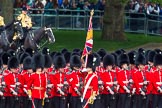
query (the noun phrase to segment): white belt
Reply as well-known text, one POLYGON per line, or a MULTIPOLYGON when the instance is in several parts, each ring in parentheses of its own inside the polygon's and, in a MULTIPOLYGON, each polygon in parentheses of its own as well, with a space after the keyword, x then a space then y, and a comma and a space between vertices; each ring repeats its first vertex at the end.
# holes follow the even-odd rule
POLYGON ((143 85, 143 83, 139 83, 139 85, 143 85))
POLYGON ((128 84, 130 82, 128 81, 123 81, 123 83, 128 84))
POLYGON ((162 82, 156 82, 157 85, 162 85, 162 82))
POLYGON ((106 82, 106 84, 110 84, 109 85, 113 84, 113 82, 106 82))

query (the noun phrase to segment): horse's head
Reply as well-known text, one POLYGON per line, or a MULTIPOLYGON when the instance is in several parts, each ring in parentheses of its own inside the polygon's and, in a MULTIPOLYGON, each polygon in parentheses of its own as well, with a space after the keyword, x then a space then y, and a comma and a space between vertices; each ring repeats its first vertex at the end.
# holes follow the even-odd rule
POLYGON ((22 39, 23 37, 24 32, 23 34, 23 32, 22 25, 20 21, 16 20, 15 22, 14 20, 14 26, 15 32, 16 32, 19 39, 22 39))
POLYGON ((45 32, 46 37, 47 36, 50 43, 54 43, 55 42, 55 38, 51 28, 49 26, 48 28, 46 27, 44 28, 45 32))

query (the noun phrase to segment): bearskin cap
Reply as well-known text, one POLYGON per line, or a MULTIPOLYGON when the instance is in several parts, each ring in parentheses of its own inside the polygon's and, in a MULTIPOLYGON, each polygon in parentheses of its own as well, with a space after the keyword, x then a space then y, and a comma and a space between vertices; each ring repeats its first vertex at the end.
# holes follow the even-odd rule
POLYGON ((2 54, 2 61, 4 65, 7 65, 9 60, 11 56, 9 53, 5 52, 2 54))
POLYGON ((42 68, 43 70, 45 63, 44 57, 41 53, 37 53, 33 55, 33 69, 35 70, 39 68, 42 68))
POLYGON ((118 55, 118 56, 124 53, 121 49, 119 49, 114 52, 114 53, 118 55))
POLYGON ((61 50, 62 55, 63 54, 65 53, 68 52, 68 49, 64 48, 61 50))
POLYGON ((66 63, 69 63, 70 62, 71 52, 68 51, 64 53, 64 57, 66 61, 66 63))
POLYGON ((108 54, 104 56, 103 60, 103 64, 104 68, 105 68, 110 65, 113 65, 111 66, 115 65, 115 59, 113 55, 112 54, 108 54))
POLYGON ((25 70, 29 69, 33 69, 33 61, 32 57, 28 56, 23 60, 23 69, 25 70))
POLYGON ((153 62, 153 59, 156 54, 156 52, 154 51, 149 51, 147 58, 147 61, 153 62))
POLYGON ((100 60, 103 61, 103 58, 107 53, 105 49, 100 49, 96 52, 100 55, 100 60))
POLYGON ((135 64, 136 54, 136 52, 134 51, 130 51, 128 54, 129 59, 130 63, 131 64, 135 64))
POLYGON ((135 63, 138 67, 139 64, 146 65, 146 57, 141 53, 139 53, 136 58, 135 63))
POLYGON ((45 60, 45 64, 44 67, 46 68, 50 68, 52 64, 52 59, 50 55, 44 55, 45 60))
POLYGON ((118 65, 120 66, 124 64, 129 64, 130 63, 129 58, 127 54, 121 54, 120 56, 119 54, 118 61, 118 65))
POLYGON ((19 62, 17 58, 18 57, 13 56, 9 59, 8 64, 8 69, 10 70, 12 68, 18 68, 19 66, 19 62))
POLYGON ((10 49, 6 52, 8 53, 12 56, 16 56, 16 51, 12 49, 10 49))
POLYGON ((93 72, 95 71, 96 67, 98 64, 97 62, 99 61, 97 60, 98 58, 93 55, 95 54, 89 54, 88 56, 86 68, 92 68, 93 72))
POLYGON ((145 54, 145 50, 143 48, 139 48, 138 51, 138 53, 145 54))
POLYGON ((158 54, 162 54, 162 50, 160 49, 155 49, 154 51, 158 54))
POLYGON ((56 57, 55 55, 54 63, 55 69, 64 68, 65 68, 66 64, 66 63, 65 59, 63 55, 57 55, 56 57))
POLYGON ((115 53, 111 53, 112 56, 113 54, 115 61, 115 65, 118 66, 118 55, 115 53))
POLYGON ((162 54, 156 54, 154 57, 153 62, 155 66, 160 65, 162 65, 162 54))
POLYGON ((28 56, 30 56, 29 53, 24 52, 24 53, 21 54, 20 59, 20 64, 22 64, 24 59, 28 56))
POLYGON ((50 52, 50 49, 48 47, 44 47, 42 50, 42 54, 46 54, 44 55, 48 54, 49 56, 50 52))
POLYGON ((35 52, 32 48, 26 48, 25 51, 27 53, 32 57, 35 52))
POLYGON ((100 66, 101 59, 99 54, 95 52, 94 54, 93 52, 94 57, 98 58, 96 60, 96 66, 100 66))
POLYGON ((81 51, 81 49, 77 48, 75 48, 75 50, 74 48, 72 52, 75 52, 80 53, 81 51))
POLYGON ((73 67, 76 67, 80 68, 82 64, 80 58, 81 57, 77 55, 73 55, 72 57, 71 55, 70 62, 70 66, 73 70, 73 67))

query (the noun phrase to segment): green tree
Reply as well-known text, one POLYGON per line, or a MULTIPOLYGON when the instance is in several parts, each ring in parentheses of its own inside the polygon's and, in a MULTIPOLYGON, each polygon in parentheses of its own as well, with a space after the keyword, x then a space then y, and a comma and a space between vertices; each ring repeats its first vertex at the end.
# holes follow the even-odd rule
POLYGON ((14 0, 1 0, 0 6, 2 11, 2 15, 4 18, 5 24, 6 24, 11 21, 13 20, 13 6, 14 0))
POLYGON ((126 37, 124 33, 124 10, 125 6, 129 0, 106 0, 105 10, 103 18, 103 24, 102 35, 102 39, 107 40, 126 40, 126 37))

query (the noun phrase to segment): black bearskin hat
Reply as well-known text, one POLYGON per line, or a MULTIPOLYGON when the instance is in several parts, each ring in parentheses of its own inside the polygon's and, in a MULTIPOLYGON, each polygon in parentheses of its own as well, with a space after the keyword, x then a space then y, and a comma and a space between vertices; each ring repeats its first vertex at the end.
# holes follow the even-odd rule
POLYGON ((139 53, 136 58, 135 63, 138 67, 139 64, 146 65, 146 60, 145 56, 141 53, 139 53))
POLYGON ((52 59, 50 55, 44 55, 45 60, 45 64, 44 67, 46 68, 50 68, 52 64, 52 59))
POLYGON ((107 53, 105 49, 100 49, 96 52, 100 55, 100 60, 103 61, 103 58, 107 53))
POLYGON ((35 52, 34 51, 32 48, 26 48, 25 51, 27 53, 32 57, 35 52))
POLYGON ((148 57, 147 61, 152 62, 153 62, 153 59, 156 54, 156 52, 154 51, 149 51, 148 55, 147 59, 148 57))
POLYGON ((62 55, 63 54, 69 51, 68 50, 68 49, 65 48, 61 50, 62 55))
POLYGON ((162 54, 162 50, 160 49, 155 49, 154 51, 158 54, 162 54))
POLYGON ((11 56, 9 53, 5 52, 2 54, 2 61, 4 65, 7 65, 9 60, 11 56))
POLYGON ((12 68, 18 68, 19 66, 19 62, 17 58, 18 57, 13 56, 9 59, 8 64, 8 69, 10 70, 12 68))
POLYGON ((31 56, 27 53, 25 52, 21 54, 20 59, 20 64, 22 64, 24 59, 28 56, 31 56))
POLYGON ((48 47, 44 47, 42 50, 42 54, 46 54, 44 55, 48 54, 49 56, 50 52, 50 49, 48 47))
POLYGON ((28 56, 23 60, 23 69, 25 70, 29 69, 33 69, 33 61, 32 57, 28 56))
POLYGON ((118 65, 120 66, 124 64, 129 64, 130 63, 129 58, 127 54, 121 54, 120 56, 119 54, 118 61, 118 65))
POLYGON ((118 66, 118 55, 115 53, 111 53, 112 56, 113 54, 115 61, 115 65, 118 66))
POLYGON ((114 53, 118 55, 118 56, 124 53, 121 49, 119 49, 114 52, 114 53))
POLYGON ((162 54, 157 54, 154 56, 154 60, 153 61, 155 66, 160 65, 162 65, 162 54))
POLYGON ((86 68, 92 68, 93 72, 95 71, 96 67, 98 64, 98 59, 97 61, 98 58, 93 55, 95 54, 89 54, 88 56, 86 68))
POLYGON ((103 60, 103 64, 104 68, 105 68, 110 65, 113 65, 111 66, 115 65, 115 59, 113 55, 112 54, 108 54, 104 56, 103 60))
POLYGON ((99 54, 97 53, 93 53, 94 57, 98 58, 97 59, 96 62, 96 66, 100 66, 101 59, 99 54))
POLYGON ((130 51, 128 54, 129 59, 130 63, 131 64, 135 64, 136 54, 136 52, 134 51, 130 51))
POLYGON ((39 68, 42 68, 43 70, 45 63, 44 56, 40 53, 35 53, 37 54, 33 55, 33 69, 35 70, 39 68))
POLYGON ((66 61, 66 63, 69 63, 70 62, 71 52, 68 51, 64 53, 64 57, 66 61))
POLYGON ((139 48, 138 51, 138 53, 143 54, 145 54, 145 50, 143 48, 139 48))
POLYGON ((65 68, 66 64, 66 63, 65 59, 63 55, 57 55, 56 57, 55 55, 54 63, 55 69, 64 68, 65 68))
POLYGON ((70 66, 73 70, 73 67, 76 67, 80 68, 82 64, 80 58, 81 57, 77 55, 73 55, 72 57, 71 55, 70 62, 70 66))
POLYGON ((75 48, 75 50, 74 48, 72 52, 75 52, 80 53, 81 51, 81 49, 77 48, 75 48))
POLYGON ((6 52, 8 53, 12 56, 16 56, 16 51, 12 49, 10 49, 6 52))

